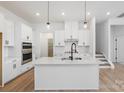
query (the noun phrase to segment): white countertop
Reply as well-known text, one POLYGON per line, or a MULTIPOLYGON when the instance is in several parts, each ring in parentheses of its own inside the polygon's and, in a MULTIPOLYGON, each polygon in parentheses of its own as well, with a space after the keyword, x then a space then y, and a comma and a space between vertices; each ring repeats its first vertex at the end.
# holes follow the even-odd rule
POLYGON ((88 58, 82 58, 82 60, 72 60, 74 61, 68 60, 61 60, 61 58, 57 57, 42 57, 38 59, 33 62, 35 65, 39 65, 52 64, 50 65, 55 64, 59 64, 57 65, 62 64, 76 64, 74 65, 79 64, 98 64, 98 62, 94 59, 90 57, 88 58))
POLYGON ((17 59, 17 57, 4 57, 5 60, 12 60, 17 59))
POLYGON ((10 63, 15 62, 21 60, 19 57, 4 57, 5 64, 6 63, 10 63))

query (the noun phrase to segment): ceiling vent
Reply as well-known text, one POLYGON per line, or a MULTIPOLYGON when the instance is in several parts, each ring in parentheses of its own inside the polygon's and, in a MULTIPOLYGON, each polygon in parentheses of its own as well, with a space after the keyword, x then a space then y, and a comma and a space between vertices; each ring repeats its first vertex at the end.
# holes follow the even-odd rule
POLYGON ((121 14, 116 17, 120 18, 124 17, 124 13, 121 14))

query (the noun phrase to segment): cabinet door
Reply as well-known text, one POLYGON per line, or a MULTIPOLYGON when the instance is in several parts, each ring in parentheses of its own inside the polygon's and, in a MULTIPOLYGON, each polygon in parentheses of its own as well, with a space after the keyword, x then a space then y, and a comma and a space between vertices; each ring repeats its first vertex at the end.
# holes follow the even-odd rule
POLYGON ((9 38, 8 39, 10 43, 9 44, 10 46, 14 46, 14 23, 11 22, 10 25, 10 29, 11 29, 9 33, 9 38))
POLYGON ((32 28, 24 24, 22 24, 22 29, 21 33, 22 37, 22 42, 32 42, 32 28))
POLYGON ((90 45, 90 38, 89 40, 90 36, 90 32, 91 31, 87 30, 85 32, 85 45, 88 46, 90 45))
POLYGON ((61 31, 55 31, 55 46, 64 46, 64 31, 63 30, 61 31))
POLYGON ((26 34, 27 30, 26 25, 22 24, 21 29, 21 36, 22 42, 26 41, 26 37, 27 33, 26 34))
POLYGON ((33 28, 29 27, 29 33, 28 31, 29 41, 32 42, 32 37, 33 39, 32 34, 32 29, 33 28))
POLYGON ((69 39, 72 38, 73 33, 72 29, 72 25, 71 22, 66 22, 65 25, 65 39, 69 39))
POLYGON ((29 38, 28 36, 29 32, 29 29, 27 25, 23 24, 22 25, 22 32, 21 30, 22 34, 22 42, 27 42, 29 38))
POLYGON ((89 44, 89 30, 79 30, 79 40, 78 45, 84 46, 88 46, 89 44))
POLYGON ((5 34, 4 32, 5 36, 4 34, 5 38, 5 46, 14 46, 14 23, 10 21, 6 20, 5 21, 5 34))
POLYGON ((13 78, 17 77, 20 73, 20 60, 18 59, 13 59, 12 62, 12 68, 13 74, 12 78, 13 78))
POLYGON ((70 22, 65 22, 65 39, 78 39, 78 22, 68 21, 70 22))
POLYGON ((13 74, 12 63, 8 61, 6 62, 4 62, 4 83, 8 82, 8 81, 12 80, 13 76, 13 74))
POLYGON ((85 34, 83 30, 79 30, 78 33, 79 31, 79 40, 78 45, 79 45, 83 46, 85 43, 85 34))
POLYGON ((78 23, 76 22, 72 22, 71 25, 72 37, 74 39, 78 39, 78 23))

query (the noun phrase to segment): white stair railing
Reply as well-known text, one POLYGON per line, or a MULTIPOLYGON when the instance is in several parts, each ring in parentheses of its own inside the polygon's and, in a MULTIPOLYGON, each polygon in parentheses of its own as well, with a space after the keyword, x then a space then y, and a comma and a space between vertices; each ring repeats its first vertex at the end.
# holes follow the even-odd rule
POLYGON ((111 69, 114 69, 115 67, 113 63, 109 60, 108 61, 111 66, 111 69))

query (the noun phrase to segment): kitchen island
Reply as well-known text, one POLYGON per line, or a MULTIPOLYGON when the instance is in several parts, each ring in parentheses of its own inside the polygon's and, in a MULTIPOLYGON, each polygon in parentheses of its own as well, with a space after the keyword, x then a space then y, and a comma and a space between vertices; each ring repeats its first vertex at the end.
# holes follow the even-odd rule
POLYGON ((74 61, 68 60, 61 60, 61 58, 53 57, 43 57, 34 61, 35 67, 34 66, 35 72, 34 71, 35 77, 35 90, 83 90, 94 89, 98 89, 99 87, 99 65, 96 61, 95 59, 91 58, 84 58, 81 60, 72 60, 74 61))

